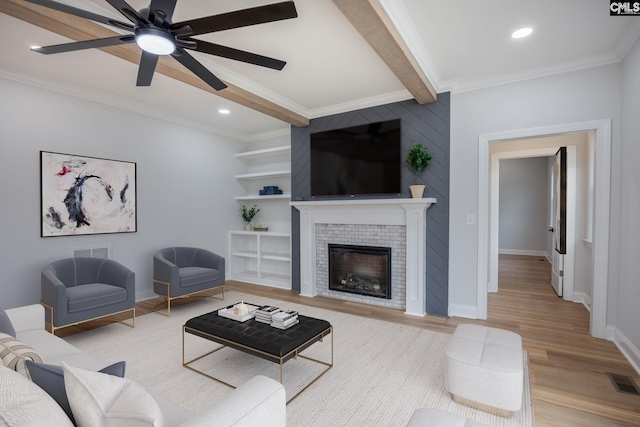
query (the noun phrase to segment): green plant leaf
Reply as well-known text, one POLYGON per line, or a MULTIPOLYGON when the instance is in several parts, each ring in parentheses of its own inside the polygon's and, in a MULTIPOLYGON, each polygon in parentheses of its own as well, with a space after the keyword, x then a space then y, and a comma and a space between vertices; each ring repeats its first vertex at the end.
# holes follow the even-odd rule
POLYGON ((428 152, 420 143, 414 142, 407 154, 407 159, 406 157, 405 163, 409 169, 415 172, 415 179, 417 183, 417 176, 419 172, 423 172, 428 167, 429 163, 432 159, 432 153, 428 152))

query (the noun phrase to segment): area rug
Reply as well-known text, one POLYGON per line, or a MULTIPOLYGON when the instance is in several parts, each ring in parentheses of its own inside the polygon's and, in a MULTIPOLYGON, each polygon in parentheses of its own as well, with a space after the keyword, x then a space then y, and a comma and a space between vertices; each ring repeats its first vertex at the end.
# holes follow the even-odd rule
MULTIPOLYGON (((126 376, 138 382, 151 391, 164 396, 188 410, 198 413, 230 391, 229 387, 182 367, 182 325, 190 318, 242 301, 260 305, 270 305, 296 310, 305 315, 327 320, 333 325, 334 367, 287 405, 287 426, 405 426, 415 409, 426 407, 440 408, 497 427, 534 426, 529 376, 528 361, 525 356, 525 384, 522 409, 509 418, 494 415, 453 402, 445 388, 446 350, 450 335, 382 321, 235 292, 225 292, 225 302, 203 299, 172 308, 170 319, 153 313, 137 317, 135 330, 116 323, 64 338, 71 344, 108 364, 123 360, 127 361, 126 376)), ((197 362, 197 368, 236 386, 255 375, 261 374, 279 380, 279 365, 230 349, 224 349, 197 362)), ((301 358, 285 363, 283 381, 288 397, 301 390, 325 367, 301 358)), ((185 340, 187 361, 216 347, 215 343, 187 334, 185 340)), ((329 338, 307 349, 304 354, 318 359, 330 361, 331 349, 329 338)))

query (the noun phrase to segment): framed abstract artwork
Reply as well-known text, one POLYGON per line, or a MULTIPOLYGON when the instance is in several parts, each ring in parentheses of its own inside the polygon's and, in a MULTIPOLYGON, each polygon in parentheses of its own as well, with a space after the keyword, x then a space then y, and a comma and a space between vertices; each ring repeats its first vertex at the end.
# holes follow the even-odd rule
POLYGON ((74 155, 40 151, 41 202, 41 237, 114 233, 128 233, 137 231, 136 186, 136 163, 74 155))

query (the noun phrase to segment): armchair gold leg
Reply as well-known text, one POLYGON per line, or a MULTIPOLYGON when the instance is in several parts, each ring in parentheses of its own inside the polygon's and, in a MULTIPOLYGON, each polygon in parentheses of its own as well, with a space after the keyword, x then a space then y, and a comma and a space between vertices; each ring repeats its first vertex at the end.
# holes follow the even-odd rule
POLYGON ((224 301, 224 285, 215 288, 203 290, 180 296, 176 297, 171 297, 170 292, 170 283, 153 279, 153 283, 161 284, 167 286, 167 296, 161 295, 163 297, 163 301, 155 305, 152 309, 155 313, 162 315, 166 317, 170 317, 171 303, 172 299, 173 300, 192 298, 196 298, 200 299, 205 298, 209 298, 224 301), (221 297, 212 295, 201 295, 202 293, 221 288, 221 297), (167 309, 167 313, 163 313, 160 307, 166 305, 167 309))
POLYGON ((63 329, 72 326, 76 326, 84 323, 101 319, 107 317, 116 315, 130 311, 132 311, 132 315, 131 324, 124 321, 116 320, 112 321, 115 323, 119 323, 130 327, 135 329, 135 319, 136 315, 135 311, 135 307, 117 312, 111 313, 104 315, 91 318, 81 321, 65 325, 59 326, 54 326, 54 307, 45 303, 41 301, 40 302, 41 305, 50 311, 50 320, 48 323, 45 319, 45 329, 47 329, 47 324, 50 328, 50 332, 53 336, 57 330, 63 329))

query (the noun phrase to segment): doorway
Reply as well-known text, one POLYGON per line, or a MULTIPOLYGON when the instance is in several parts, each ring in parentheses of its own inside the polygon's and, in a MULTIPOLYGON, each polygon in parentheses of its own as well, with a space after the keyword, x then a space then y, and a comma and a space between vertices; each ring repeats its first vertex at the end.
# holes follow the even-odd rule
POLYGON ((594 196, 598 202, 594 207, 593 238, 593 287, 590 318, 590 331, 593 336, 599 338, 606 338, 606 313, 608 269, 610 197, 611 119, 582 122, 515 130, 479 135, 478 192, 478 246, 477 319, 487 319, 487 293, 489 289, 492 260, 498 256, 497 245, 491 245, 491 229, 497 225, 491 223, 490 206, 490 145, 511 140, 559 135, 580 132, 595 132, 595 175, 594 196))
MULTIPOLYGON (((552 158, 561 146, 567 146, 567 161, 568 165, 567 184, 567 253, 563 256, 564 286, 563 298, 568 301, 574 302, 574 279, 576 248, 576 239, 577 199, 576 195, 578 186, 577 169, 577 148, 575 144, 582 144, 582 150, 588 150, 587 142, 588 136, 587 132, 578 134, 550 136, 514 141, 504 141, 490 145, 491 156, 490 173, 490 232, 489 281, 488 288, 489 292, 498 292, 498 255, 500 251, 499 242, 499 230, 500 226, 499 205, 501 196, 499 181, 501 172, 500 167, 501 161, 506 160, 541 158, 552 158)), ((557 268, 558 257, 552 247, 552 233, 553 219, 548 198, 552 198, 552 190, 548 187, 550 183, 549 170, 545 170, 542 176, 538 176, 531 178, 542 181, 537 186, 546 190, 542 209, 538 206, 538 211, 547 218, 537 218, 546 221, 546 225, 538 224, 539 229, 544 228, 548 233, 543 254, 535 254, 544 256, 557 268)))

